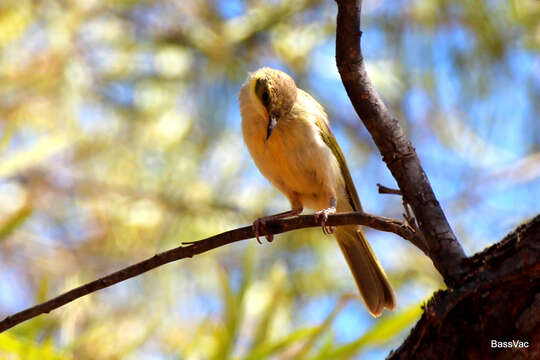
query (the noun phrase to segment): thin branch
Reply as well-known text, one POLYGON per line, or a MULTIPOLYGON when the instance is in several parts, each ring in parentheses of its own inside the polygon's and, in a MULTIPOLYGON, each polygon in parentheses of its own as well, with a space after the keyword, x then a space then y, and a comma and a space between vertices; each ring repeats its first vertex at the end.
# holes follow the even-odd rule
POLYGON ((362 32, 360 30, 361 0, 336 0, 338 7, 336 39, 336 60, 338 69, 349 97, 357 113, 370 133, 382 156, 407 201, 411 206, 429 248, 429 256, 449 287, 459 281, 465 271, 463 264, 465 254, 454 234, 436 198, 414 148, 405 135, 398 122, 390 113, 368 78, 360 46, 362 32))
MULTIPOLYGON (((219 234, 199 241, 184 243, 180 246, 158 254, 150 258, 68 291, 54 298, 7 317, 0 322, 0 333, 14 326, 41 314, 49 312, 90 293, 103 289, 168 263, 178 260, 194 256, 219 247, 239 241, 254 238, 252 226, 247 226, 219 234)), ((394 233, 413 243, 418 245, 418 237, 414 230, 404 221, 357 212, 330 215, 327 222, 329 226, 334 226, 355 224, 367 226, 377 230, 394 233)), ((273 235, 297 229, 320 226, 313 215, 305 215, 292 218, 266 222, 266 229, 273 235)))
POLYGON ((429 249, 426 242, 423 234, 417 225, 414 216, 410 212, 410 206, 400 190, 396 189, 389 188, 378 183, 377 185, 379 194, 387 194, 398 195, 402 196, 403 205, 405 212, 403 216, 409 226, 413 229, 415 234, 417 235, 414 240, 410 240, 414 245, 420 249, 429 257, 429 249))
POLYGON ((389 188, 378 183, 379 184, 376 184, 378 188, 378 193, 383 194, 391 194, 398 195, 402 196, 403 195, 401 191, 399 189, 395 189, 389 188))

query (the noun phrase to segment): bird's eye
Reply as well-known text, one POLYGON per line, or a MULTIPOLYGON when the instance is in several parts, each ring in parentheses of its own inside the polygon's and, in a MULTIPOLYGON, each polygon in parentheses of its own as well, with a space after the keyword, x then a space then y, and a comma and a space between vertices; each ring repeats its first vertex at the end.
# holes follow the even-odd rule
POLYGON ((269 90, 267 84, 265 80, 261 78, 258 78, 255 87, 255 91, 257 96, 265 107, 268 107, 270 104, 270 97, 269 90))
POLYGON ((268 91, 265 90, 262 95, 262 99, 261 97, 262 102, 265 107, 268 107, 270 102, 270 97, 268 91))

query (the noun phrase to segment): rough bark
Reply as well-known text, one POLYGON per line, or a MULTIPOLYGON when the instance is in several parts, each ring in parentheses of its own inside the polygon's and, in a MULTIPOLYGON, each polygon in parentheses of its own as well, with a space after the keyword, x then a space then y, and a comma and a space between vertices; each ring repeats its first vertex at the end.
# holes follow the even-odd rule
POLYGON ((500 242, 465 260, 470 271, 458 287, 437 292, 427 304, 423 315, 406 340, 398 349, 389 355, 388 359, 518 359, 540 359, 540 215, 520 226, 500 242), (492 348, 492 340, 499 342, 521 341, 528 343, 528 347, 492 348))

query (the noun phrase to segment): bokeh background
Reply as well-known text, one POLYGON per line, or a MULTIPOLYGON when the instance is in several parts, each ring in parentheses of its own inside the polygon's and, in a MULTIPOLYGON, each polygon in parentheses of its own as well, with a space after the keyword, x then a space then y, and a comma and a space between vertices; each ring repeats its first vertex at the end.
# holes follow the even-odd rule
MULTIPOLYGON (((335 2, 315 0, 282 1, 256 0, 110 0, 2 0, 0 4, 0 308, 1 318, 161 251, 253 222, 259 216, 287 210, 290 205, 257 171, 242 141, 237 93, 248 72, 267 65, 285 70, 328 109, 334 132, 345 153, 364 206, 367 212, 399 218, 404 210, 397 196, 377 194, 376 183, 396 187, 371 139, 353 111, 335 68, 335 2)), ((379 359, 398 346, 420 315, 420 305, 444 284, 432 265, 419 251, 395 235, 366 230, 367 236, 388 273, 399 298, 397 310, 374 320, 366 311, 334 240, 315 228, 278 236, 273 243, 242 242, 163 267, 86 297, 0 334, 0 359, 379 359)), ((449 0, 390 1, 370 0, 363 5, 363 49, 373 82, 412 140, 446 215, 468 254, 482 250, 540 210, 540 2, 536 0, 485 1, 449 0)))

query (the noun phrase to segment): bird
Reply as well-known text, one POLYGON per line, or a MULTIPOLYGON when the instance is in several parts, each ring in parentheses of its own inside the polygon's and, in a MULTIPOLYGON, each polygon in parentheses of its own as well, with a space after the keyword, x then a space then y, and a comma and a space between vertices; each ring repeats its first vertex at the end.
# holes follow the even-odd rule
POLYGON ((269 242, 274 237, 266 231, 265 225, 267 221, 299 215, 306 207, 315 211, 316 220, 320 223, 325 234, 333 233, 351 271, 361 295, 369 311, 374 317, 378 317, 384 309, 393 310, 396 305, 396 296, 382 266, 365 237, 360 225, 351 225, 332 227, 327 225, 328 215, 338 212, 363 211, 358 195, 343 154, 330 128, 328 117, 323 107, 307 92, 297 87, 293 78, 283 71, 267 67, 263 67, 249 74, 238 95, 239 99, 243 139, 251 156, 259 170, 277 189, 287 197, 291 205, 291 210, 257 219, 252 226, 258 242, 262 231, 269 242))

